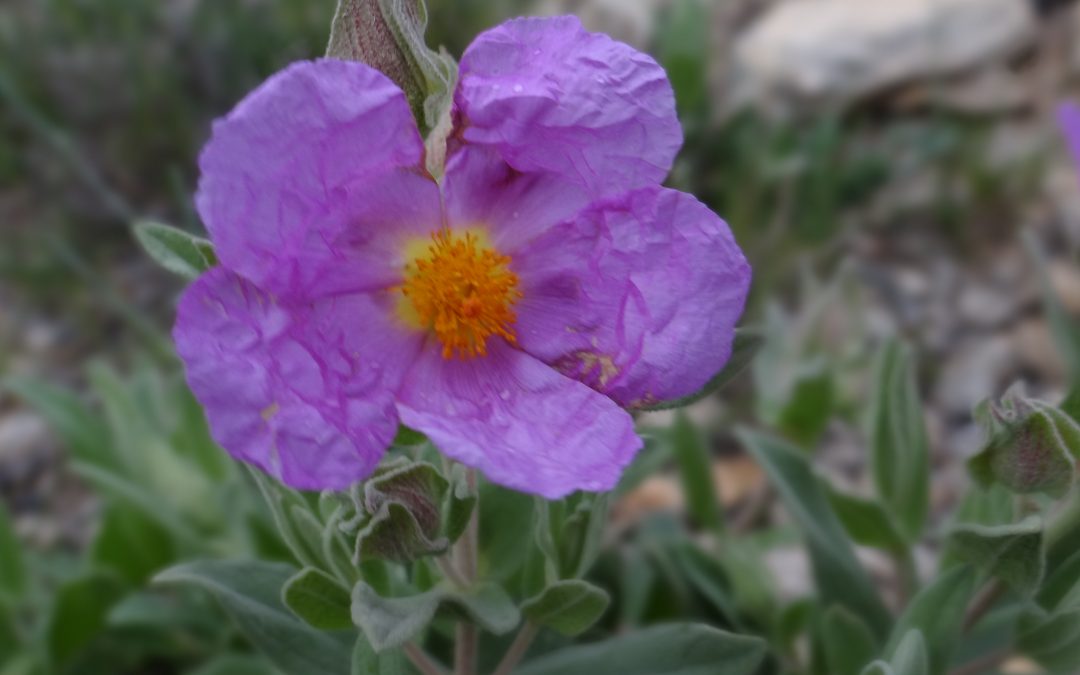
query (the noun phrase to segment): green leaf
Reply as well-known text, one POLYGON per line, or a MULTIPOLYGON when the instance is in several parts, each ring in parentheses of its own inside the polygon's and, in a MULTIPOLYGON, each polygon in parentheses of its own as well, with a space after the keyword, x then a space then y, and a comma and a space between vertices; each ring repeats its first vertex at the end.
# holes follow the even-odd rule
POLYGON ((1070 382, 1080 382, 1080 329, 1073 320, 1055 291, 1048 272, 1050 266, 1042 247, 1033 231, 1021 231, 1021 239, 1034 263, 1034 267, 1042 290, 1043 302, 1053 338, 1060 353, 1068 369, 1070 382))
POLYGON ((1043 493, 1053 497, 1065 496, 1075 481, 1075 461, 1080 455, 1080 427, 1069 415, 1041 401, 1026 398, 1010 392, 1004 397, 1001 407, 989 403, 986 424, 989 439, 981 452, 969 460, 968 467, 973 477, 984 486, 998 483, 1019 494, 1043 493))
POLYGON ((288 580, 282 589, 282 602, 297 616, 313 627, 328 631, 349 629, 352 625, 350 592, 336 580, 320 570, 308 567, 302 570, 288 580))
POLYGON ((893 672, 897 675, 929 675, 929 661, 924 637, 918 629, 910 629, 901 641, 892 656, 891 665, 893 672))
POLYGON ((412 675, 413 671, 408 660, 400 650, 390 650, 380 654, 376 652, 361 633, 357 638, 352 654, 351 675, 412 675))
POLYGON ((6 597, 13 600, 21 597, 25 591, 27 580, 26 568, 22 553, 22 546, 16 535, 12 522, 3 503, 0 501, 0 605, 6 597))
POLYGON ((283 587, 296 570, 288 565, 258 561, 199 561, 176 566, 157 575, 155 582, 161 584, 191 584, 202 588, 213 594, 252 644, 278 668, 285 673, 303 673, 307 675, 344 675, 349 673, 351 657, 351 640, 346 644, 338 635, 315 630, 295 618, 280 600, 283 587))
POLYGON ((155 573, 169 565, 175 558, 175 546, 169 532, 156 521, 148 517, 140 510, 124 503, 114 503, 106 509, 99 532, 91 545, 90 558, 102 567, 115 571, 121 578, 134 585, 141 585, 155 573))
POLYGON ((568 637, 580 635, 598 621, 610 603, 610 598, 607 592, 602 589, 582 580, 561 580, 547 586, 540 594, 525 601, 521 608, 522 614, 534 623, 548 627, 568 637))
POLYGON ((469 486, 466 474, 466 470, 461 464, 455 464, 450 477, 450 487, 447 493, 443 511, 443 532, 448 542, 452 544, 457 541, 467 528, 477 504, 477 493, 475 489, 469 486))
POLYGON ((501 588, 493 584, 482 584, 462 592, 439 587, 421 594, 404 597, 383 597, 365 582, 358 582, 352 591, 352 622, 362 630, 376 652, 401 646, 413 639, 433 620, 437 611, 443 608, 458 610, 485 630, 497 635, 506 633, 514 628, 520 620, 520 614, 512 601, 501 588))
POLYGON ((736 329, 730 358, 721 371, 715 375, 698 391, 687 396, 669 401, 629 406, 634 410, 645 411, 667 410, 684 407, 703 399, 725 387, 739 375, 751 362, 763 345, 765 340, 763 333, 757 328, 742 327, 736 329))
POLYGON ((777 413, 775 425, 782 435, 803 447, 813 447, 820 439, 828 425, 834 405, 834 391, 833 372, 826 360, 818 359, 801 367, 792 381, 788 399, 777 413))
POLYGON ((873 634, 863 621, 842 607, 835 606, 828 609, 824 616, 822 629, 825 653, 830 675, 859 675, 866 664, 873 660, 879 652, 878 644, 873 634))
POLYGON ((932 673, 942 673, 949 663, 952 651, 960 637, 967 607, 973 594, 976 576, 971 566, 961 565, 953 568, 922 589, 913 599, 895 625, 885 654, 894 654, 912 629, 919 629, 926 639, 932 673))
POLYGON ((859 617, 879 636, 883 635, 890 621, 889 614, 875 588, 856 558, 854 552, 818 478, 813 472, 804 454, 784 442, 756 432, 740 431, 738 435, 743 443, 767 473, 783 500, 788 511, 805 535, 818 591, 828 602, 841 605, 859 617))
POLYGON ((479 514, 480 577, 496 581, 505 581, 519 569, 532 546, 534 531, 534 499, 529 495, 500 487, 490 483, 485 482, 480 485, 479 514))
POLYGON ((441 554, 449 548, 449 541, 443 537, 429 538, 412 510, 397 501, 386 501, 356 535, 356 560, 378 559, 401 563, 407 563, 424 556, 441 554))
POLYGON ((227 654, 215 658, 209 663, 188 674, 190 675, 277 675, 274 670, 260 659, 248 655, 227 654))
POLYGON ((135 238, 142 247, 157 263, 167 270, 188 279, 194 279, 217 264, 217 259, 212 242, 171 226, 151 221, 136 221, 133 226, 135 238))
POLYGON ((91 642, 105 627, 108 613, 123 597, 124 589, 121 583, 110 574, 94 573, 69 581, 60 587, 54 596, 52 611, 47 623, 45 638, 51 657, 56 665, 66 664, 91 642))
POLYGON ((308 508, 300 494, 275 480, 255 468, 248 467, 249 475, 253 478, 270 510, 276 527, 286 545, 300 564, 309 567, 322 567, 322 549, 321 532, 310 532, 308 525, 298 520, 296 516, 308 508))
POLYGON ((960 560, 974 565, 982 571, 1000 579, 1018 592, 1027 595, 1034 593, 1041 583, 1045 568, 1045 556, 1043 548, 1043 521, 1037 516, 1032 516, 1017 524, 990 526, 967 524, 956 526, 951 535, 952 549, 960 560))
POLYGON ((709 450, 701 434, 685 414, 681 411, 676 414, 674 425, 671 431, 673 448, 682 481, 688 511, 692 519, 700 526, 716 532, 723 530, 723 519, 722 508, 714 487, 709 450))
POLYGON ((1051 672, 1056 673, 1075 673, 1080 666, 1080 606, 1049 614, 1041 611, 1033 611, 1023 614, 1017 624, 1016 646, 1020 652, 1032 658, 1051 672))
POLYGON ((916 381, 911 349, 895 340, 887 344, 880 355, 876 371, 876 391, 872 408, 871 427, 871 464, 878 493, 889 511, 895 514, 901 529, 910 541, 915 541, 922 532, 928 511, 929 459, 928 441, 916 381))
POLYGON ((332 25, 327 57, 364 62, 382 72, 404 91, 423 136, 436 127, 448 107, 457 76, 456 64, 448 54, 433 51, 426 46, 424 37, 428 19, 424 0, 340 0, 332 25))
POLYGON ((896 523, 894 517, 877 502, 839 491, 826 483, 825 487, 832 507, 847 532, 857 544, 892 552, 901 551, 907 549, 907 544, 896 523))
POLYGON ((766 644, 760 638, 736 635, 698 624, 672 624, 653 627, 625 634, 606 641, 564 649, 526 664, 515 671, 515 675, 596 675, 600 673, 616 673, 623 675, 754 675, 766 654, 766 644))
POLYGON ((45 418, 51 427, 60 437, 75 458, 98 466, 113 467, 116 463, 110 451, 112 440, 109 430, 102 417, 87 406, 71 391, 35 379, 10 377, 0 381, 3 386, 32 407, 45 418))

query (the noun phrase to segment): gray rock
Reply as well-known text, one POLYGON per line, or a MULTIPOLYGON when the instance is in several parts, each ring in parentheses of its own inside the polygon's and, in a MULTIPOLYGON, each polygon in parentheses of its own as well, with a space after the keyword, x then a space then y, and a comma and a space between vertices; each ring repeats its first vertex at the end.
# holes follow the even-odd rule
POLYGON ((863 0, 790 0, 777 6, 749 29, 736 46, 736 65, 739 75, 737 98, 761 101, 818 101, 842 105, 901 83, 959 73, 1005 60, 1032 42, 1037 22, 1029 0, 891 0, 882 3, 863 0))

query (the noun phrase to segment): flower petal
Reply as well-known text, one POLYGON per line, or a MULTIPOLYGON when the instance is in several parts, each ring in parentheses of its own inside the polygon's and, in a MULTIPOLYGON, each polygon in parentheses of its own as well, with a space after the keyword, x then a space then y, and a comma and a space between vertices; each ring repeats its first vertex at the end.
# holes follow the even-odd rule
POLYGON ((683 140, 672 88, 662 68, 652 58, 604 35, 585 31, 576 17, 514 19, 480 35, 463 54, 455 100, 464 125, 463 140, 492 147, 517 171, 554 171, 578 182, 598 194, 610 194, 663 181, 683 140))
POLYGON ((364 290, 385 285, 391 273, 389 260, 380 265, 356 264, 385 259, 357 247, 376 235, 385 237, 399 227, 432 231, 438 227, 440 213, 438 189, 433 180, 420 174, 423 145, 403 93, 385 76, 364 64, 324 59, 294 64, 271 77, 214 126, 213 135, 200 157, 201 177, 196 202, 222 263, 259 286, 280 296, 308 297, 364 290))
POLYGON ((520 277, 524 296, 517 306, 517 338, 521 348, 628 407, 681 397, 697 391, 721 368, 730 356, 735 325, 743 310, 752 274, 726 223, 691 196, 665 188, 646 188, 591 206, 514 255, 514 269, 520 277))
POLYGON ((444 454, 482 471, 490 480, 510 488, 555 499, 577 490, 600 491, 612 489, 626 465, 643 444, 634 431, 632 418, 610 400, 497 339, 489 343, 488 355, 469 360, 443 359, 436 348, 424 349, 399 394, 398 410, 405 424, 426 434, 444 454))
POLYGON ((341 489, 370 474, 397 431, 398 422, 392 396, 421 342, 393 326, 384 300, 372 295, 340 296, 309 307, 289 307, 224 268, 214 268, 190 286, 180 302, 174 336, 192 390, 203 405, 215 439, 236 458, 254 464, 289 485, 303 489, 341 489))
POLYGON ((518 248, 579 211, 590 202, 584 189, 560 175, 552 173, 522 173, 514 170, 491 149, 473 146, 462 148, 448 163, 443 185, 448 222, 455 227, 482 227, 489 232, 493 244, 500 252, 510 254, 518 248))

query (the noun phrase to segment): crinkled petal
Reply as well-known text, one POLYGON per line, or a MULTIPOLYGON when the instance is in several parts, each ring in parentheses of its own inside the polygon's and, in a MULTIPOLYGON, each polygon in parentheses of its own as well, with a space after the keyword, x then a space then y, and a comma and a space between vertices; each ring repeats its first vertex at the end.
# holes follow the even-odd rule
POLYGON ((524 173, 514 170, 491 149, 473 146, 462 149, 448 163, 443 185, 448 223, 454 227, 480 227, 489 232, 493 245, 501 252, 510 254, 539 235, 578 212, 590 202, 586 190, 557 173, 524 173))
POLYGON ((743 310, 751 278, 750 269, 726 224, 692 196, 665 188, 646 188, 591 206, 515 254, 513 266, 520 278, 524 296, 517 306, 517 339, 521 348, 628 407, 674 399, 698 391, 729 359, 736 323, 743 310))
POLYGON ((683 140, 676 113, 673 91, 664 71, 652 58, 605 35, 585 31, 577 17, 514 19, 480 35, 463 54, 455 100, 463 127, 462 137, 466 143, 492 146, 516 171, 553 171, 580 182, 596 195, 611 194, 663 181, 683 140))
POLYGON ((391 276, 390 262, 361 246, 373 238, 404 237, 397 229, 436 230, 440 216, 439 193, 434 181, 420 173, 424 147, 403 93, 388 78, 364 64, 325 59, 294 64, 271 77, 214 126, 213 135, 200 157, 201 176, 196 203, 223 264, 259 286, 280 296, 309 298, 379 287, 391 276))
POLYGON ((1067 103, 1060 106, 1058 115, 1060 124, 1066 136, 1071 151, 1078 166, 1080 166, 1080 107, 1071 103, 1067 103))
POLYGON ((362 295, 342 296, 303 307, 287 307, 240 277, 219 267, 208 272, 188 289, 180 302, 174 336, 191 388, 204 407, 215 439, 234 457, 257 466, 291 486, 303 489, 341 489, 370 474, 397 431, 398 419, 392 396, 420 345, 420 340, 392 324, 388 296, 362 295))
POLYGON ((487 356, 468 360, 442 359, 438 349, 426 348, 408 376, 399 396, 398 409, 404 424, 425 433, 445 455, 482 471, 490 480, 506 487, 555 499, 577 490, 601 491, 613 488, 625 466, 643 444, 634 431, 632 418, 609 399, 560 374, 548 366, 498 340, 492 340, 487 356))

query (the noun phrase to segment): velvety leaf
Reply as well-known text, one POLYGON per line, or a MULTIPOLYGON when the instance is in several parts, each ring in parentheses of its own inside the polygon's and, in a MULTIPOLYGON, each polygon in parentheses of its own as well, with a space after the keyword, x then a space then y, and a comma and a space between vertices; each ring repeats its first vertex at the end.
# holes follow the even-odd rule
POLYGON ((927 642, 931 673, 942 673, 948 664, 961 632, 967 607, 974 591, 976 576, 972 567, 962 565, 950 569, 920 591, 913 599, 897 621, 885 653, 892 654, 896 652, 901 642, 912 629, 919 629, 927 642))
POLYGON ((22 596, 25 590, 27 579, 25 563, 22 552, 22 546, 15 533, 13 524, 3 503, 0 503, 0 603, 5 596, 11 599, 16 599, 22 596))
MULTIPOLYGON (((736 590, 730 576, 728 567, 733 567, 731 551, 732 547, 728 547, 723 563, 715 557, 707 554, 694 543, 689 542, 674 549, 674 558, 686 580, 724 617, 728 624, 737 629, 741 629, 741 620, 737 609, 736 590)), ((740 584, 738 591, 745 591, 751 584, 740 584)))
POLYGON ((877 502, 839 491, 826 483, 825 487, 832 507, 848 534, 856 544, 894 552, 904 550, 907 544, 896 523, 894 517, 877 502))
POLYGON ((375 651, 362 633, 357 638, 352 654, 351 675, 412 675, 414 671, 408 660, 400 650, 389 650, 380 654, 375 651))
POLYGON ((910 629, 900 642, 892 656, 890 664, 895 675, 930 675, 929 663, 925 640, 921 632, 917 629, 910 629))
POLYGON ((459 464, 455 464, 450 477, 450 486, 446 496, 443 512, 443 532, 449 543, 453 544, 464 532, 470 521, 477 502, 477 494, 475 489, 469 486, 465 468, 459 464))
POLYGON ((1044 493, 1053 497, 1063 497, 1075 481, 1075 463, 1080 454, 1080 427, 1068 415, 1043 402, 1007 394, 1000 407, 991 405, 992 422, 989 429, 989 439, 981 452, 969 460, 968 467, 973 477, 984 486, 997 482, 1019 494, 1044 493))
POLYGON ((116 466, 110 451, 112 440, 107 426, 101 417, 82 402, 72 391, 35 379, 9 377, 0 381, 4 387, 28 404, 44 417, 76 459, 99 466, 110 467, 116 466))
POLYGON ((142 511, 122 503, 111 505, 106 509, 99 531, 90 549, 90 558, 101 566, 112 570, 125 580, 134 585, 141 585, 155 573, 169 565, 175 558, 175 547, 169 532, 156 521, 144 515, 142 511))
POLYGON ((167 270, 188 279, 194 279, 218 263, 212 243, 208 240, 190 234, 174 227, 153 221, 137 221, 133 226, 135 238, 147 253, 160 265, 167 270))
POLYGON ((954 528, 951 537, 952 549, 961 560, 972 564, 987 574, 997 577, 1022 594, 1031 594, 1038 588, 1044 574, 1045 558, 1043 547, 1043 524, 1041 518, 1032 516, 1017 524, 992 526, 974 525, 961 525, 954 528))
POLYGON ((393 445, 400 446, 414 446, 421 445, 427 441, 427 437, 422 433, 412 429, 403 425, 399 425, 397 433, 393 441, 393 445))
POLYGON ((1053 338, 1059 352, 1066 364, 1069 372, 1069 381, 1074 382, 1080 381, 1080 328, 1072 318, 1054 289, 1048 273, 1050 266, 1045 253, 1035 233, 1026 230, 1021 232, 1021 239, 1030 256, 1035 264, 1033 266, 1042 290, 1043 302, 1053 338))
POLYGON ((426 46, 424 38, 428 19, 424 0, 340 0, 332 25, 327 56, 347 60, 361 61, 383 72, 404 91, 423 135, 436 126, 448 106, 456 80, 456 64, 447 54, 435 52, 426 46))
POLYGON ((478 506, 480 514, 479 521, 480 577, 497 581, 506 580, 520 568, 528 553, 535 535, 533 524, 534 518, 534 500, 531 496, 484 482, 480 487, 478 506))
POLYGON ((883 635, 890 621, 889 615, 874 585, 856 559, 854 552, 818 478, 813 472, 804 454, 784 442, 759 433, 742 431, 738 434, 745 446, 766 471, 790 514, 805 534, 818 591, 828 602, 841 605, 859 617, 878 635, 883 635))
POLYGON ((582 580, 562 580, 551 584, 538 595, 525 601, 521 608, 522 614, 534 623, 548 627, 566 636, 573 637, 584 632, 598 621, 610 603, 610 598, 607 592, 602 589, 582 580))
POLYGON ((753 675, 765 657, 766 649, 765 642, 756 637, 740 636, 697 624, 673 624, 653 627, 623 635, 601 642, 567 648, 530 662, 515 670, 515 675, 597 675, 601 673, 616 673, 625 675, 753 675))
POLYGON ((1080 607, 1080 549, 1064 561, 1049 575, 1036 595, 1036 603, 1048 611, 1076 607, 1080 607))
POLYGON ((648 411, 665 410, 684 407, 696 402, 718 391, 727 385, 739 375, 752 361, 764 343, 765 339, 760 329, 744 327, 736 329, 731 355, 727 363, 721 371, 715 375, 698 391, 685 397, 669 401, 636 407, 635 410, 648 411))
POLYGON ((915 378, 913 358, 910 348, 897 341, 892 341, 884 348, 877 365, 875 380, 877 386, 872 407, 871 428, 871 464, 878 493, 889 511, 894 514, 903 533, 913 542, 922 532, 928 510, 929 452, 924 419, 915 378))
POLYGON ((277 675, 275 671, 261 660, 255 657, 244 655, 228 654, 215 658, 209 663, 189 673, 188 675, 277 675))
POLYGON ((723 517, 721 504, 714 487, 709 450, 702 435, 685 414, 680 411, 677 415, 671 432, 675 458, 681 477, 688 513, 699 526, 717 532, 723 529, 723 517))
POLYGON ((520 615, 512 601, 501 588, 493 584, 482 584, 473 589, 461 592, 439 587, 420 594, 402 597, 383 597, 366 583, 360 582, 353 588, 351 613, 353 623, 362 630, 373 648, 378 652, 391 648, 400 647, 414 638, 430 623, 440 608, 455 609, 491 633, 502 634, 511 630, 519 623, 520 615))
POLYGON ((1017 626, 1016 646, 1019 651, 1033 659, 1053 673, 1073 673, 1080 669, 1080 608, 1071 608, 1049 614, 1041 611, 1031 611, 1021 616, 1017 626))
POLYGON ((307 675, 345 675, 349 673, 351 657, 351 634, 346 644, 345 636, 316 630, 295 618, 280 600, 283 587, 296 570, 288 565, 258 561, 199 561, 176 566, 157 575, 155 582, 161 584, 190 584, 204 589, 213 594, 252 644, 278 668, 285 673, 303 673, 307 675))
POLYGON ((399 502, 391 501, 382 504, 379 510, 356 535, 356 560, 378 559, 402 563, 406 563, 423 556, 441 554, 447 550, 449 543, 445 537, 429 538, 411 510, 399 502))
POLYGON ((813 447, 819 440, 831 419, 834 402, 834 389, 833 374, 829 364, 822 359, 800 368, 792 382, 788 399, 778 413, 774 424, 781 434, 801 447, 813 447))
POLYGON ((286 545, 300 564, 304 566, 317 568, 322 566, 322 551, 321 532, 312 532, 296 519, 296 514, 303 512, 308 508, 302 497, 297 492, 275 480, 257 469, 249 468, 249 474, 255 481, 270 511, 278 531, 286 545))
POLYGON ((92 641, 104 628, 109 611, 121 600, 125 592, 121 582, 111 575, 94 573, 66 582, 56 591, 50 616, 46 627, 45 640, 51 657, 57 666, 67 663, 92 641))
POLYGON ((288 580, 282 589, 282 601, 295 614, 309 625, 322 630, 345 630, 352 626, 350 592, 336 580, 320 570, 308 567, 302 570, 288 580))
POLYGON ((434 466, 425 462, 406 462, 378 470, 373 477, 364 483, 364 504, 368 514, 376 514, 385 503, 397 502, 409 510, 427 538, 435 538, 439 533, 441 521, 440 507, 449 488, 449 483, 434 466))
POLYGON ((853 614, 839 606, 835 606, 827 610, 824 616, 822 628, 825 655, 831 675, 859 675, 865 666, 872 661, 879 652, 878 644, 873 634, 863 621, 853 614))

